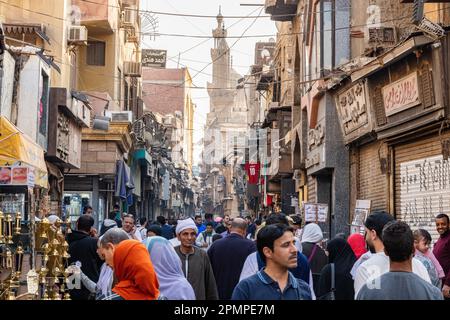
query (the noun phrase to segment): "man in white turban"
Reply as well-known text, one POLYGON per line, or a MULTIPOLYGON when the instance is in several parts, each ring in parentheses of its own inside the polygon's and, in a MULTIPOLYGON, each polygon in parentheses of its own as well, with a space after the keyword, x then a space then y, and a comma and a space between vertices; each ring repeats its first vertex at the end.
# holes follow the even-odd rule
POLYGON ((218 298, 216 283, 211 265, 207 253, 203 250, 194 246, 198 231, 195 222, 190 218, 183 220, 178 220, 176 231, 177 238, 180 242, 180 245, 175 247, 175 251, 181 259, 183 272, 191 286, 193 287, 197 300, 217 300, 218 298))

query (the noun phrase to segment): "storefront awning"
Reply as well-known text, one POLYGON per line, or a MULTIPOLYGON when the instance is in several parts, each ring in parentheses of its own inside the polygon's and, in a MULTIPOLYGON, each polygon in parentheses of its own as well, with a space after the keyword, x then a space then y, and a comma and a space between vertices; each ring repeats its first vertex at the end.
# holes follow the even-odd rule
POLYGON ((3 167, 1 183, 4 185, 37 185, 48 189, 48 175, 47 168, 44 156, 44 150, 16 127, 4 116, 0 116, 0 167, 3 167), (11 168, 11 178, 8 182, 7 175, 8 169, 4 168, 11 168), (20 170, 15 168, 28 168, 28 170, 20 170), (18 173, 14 177, 14 172, 18 173))

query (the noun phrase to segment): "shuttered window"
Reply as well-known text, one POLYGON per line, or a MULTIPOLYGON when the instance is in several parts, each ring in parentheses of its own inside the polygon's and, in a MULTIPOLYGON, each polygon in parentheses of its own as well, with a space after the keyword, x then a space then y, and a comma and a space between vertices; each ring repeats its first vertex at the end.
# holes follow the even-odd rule
POLYGON ((435 103, 433 88, 432 71, 431 72, 430 67, 428 64, 424 64, 420 70, 419 74, 419 78, 421 86, 421 92, 423 107, 426 108, 433 106, 435 103))
POLYGON ((106 45, 105 42, 97 41, 88 41, 87 52, 87 63, 88 65, 99 66, 105 66, 105 49, 106 45))
POLYGON ((373 99, 375 110, 377 125, 380 126, 384 125, 387 121, 384 106, 382 93, 381 86, 375 86, 373 92, 373 99))

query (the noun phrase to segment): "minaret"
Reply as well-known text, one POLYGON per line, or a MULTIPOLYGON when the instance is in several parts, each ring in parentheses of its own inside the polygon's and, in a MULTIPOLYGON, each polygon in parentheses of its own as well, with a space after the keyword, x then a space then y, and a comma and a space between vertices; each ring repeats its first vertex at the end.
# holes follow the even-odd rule
POLYGON ((229 47, 226 40, 227 34, 224 24, 223 17, 221 13, 221 8, 219 8, 219 13, 217 16, 217 21, 218 25, 216 29, 213 30, 214 43, 214 47, 211 51, 211 56, 213 63, 213 72, 212 87, 221 88, 228 88, 230 85, 229 81, 230 75, 230 54, 229 47))

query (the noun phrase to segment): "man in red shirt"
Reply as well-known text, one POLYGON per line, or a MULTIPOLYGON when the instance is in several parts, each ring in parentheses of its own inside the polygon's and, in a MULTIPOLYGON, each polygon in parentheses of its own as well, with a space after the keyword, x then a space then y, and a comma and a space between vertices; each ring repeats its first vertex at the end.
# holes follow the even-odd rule
POLYGON ((433 253, 441 265, 444 271, 445 275, 443 282, 443 286, 442 290, 443 294, 446 299, 450 299, 450 225, 449 216, 445 214, 439 214, 435 220, 437 232, 440 234, 440 237, 434 246, 433 253))

